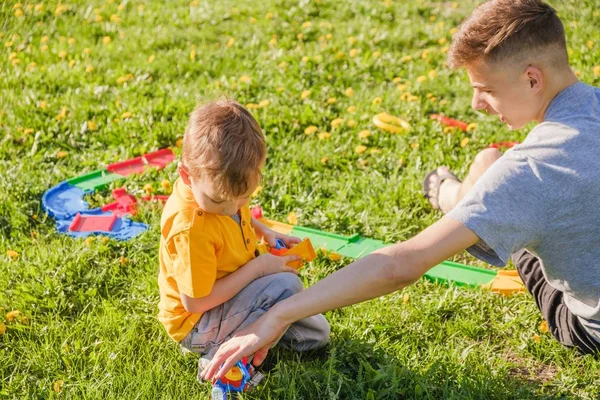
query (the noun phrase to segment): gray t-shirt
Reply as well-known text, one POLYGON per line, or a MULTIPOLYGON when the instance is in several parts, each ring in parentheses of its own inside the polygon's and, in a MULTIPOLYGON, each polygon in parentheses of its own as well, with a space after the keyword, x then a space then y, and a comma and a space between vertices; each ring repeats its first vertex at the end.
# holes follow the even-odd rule
POLYGON ((468 193, 448 215, 466 226, 481 238, 481 242, 467 250, 474 256, 496 266, 504 266, 512 254, 524 248, 539 259, 545 278, 555 288, 563 292, 565 304, 573 314, 577 315, 588 331, 600 341, 600 89, 578 82, 561 91, 553 100, 546 111, 545 119, 531 131, 524 142, 509 150, 485 172, 468 193))

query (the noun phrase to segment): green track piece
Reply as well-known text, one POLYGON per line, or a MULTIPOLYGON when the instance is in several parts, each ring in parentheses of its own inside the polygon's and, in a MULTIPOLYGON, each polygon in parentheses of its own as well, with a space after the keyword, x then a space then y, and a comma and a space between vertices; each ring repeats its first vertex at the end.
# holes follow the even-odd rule
MULTIPOLYGON (((382 241, 368 238, 363 238, 356 234, 350 237, 330 233, 310 228, 294 226, 290 234, 299 237, 304 238, 309 237, 315 249, 324 248, 329 251, 335 252, 346 257, 357 259, 365 256, 379 249, 389 245, 382 241)), ((425 273, 426 278, 432 281, 447 282, 451 282, 459 286, 466 286, 477 287, 491 282, 497 275, 496 271, 471 266, 449 261, 444 261, 425 273)))
POLYGON ((325 232, 310 228, 294 226, 290 234, 302 238, 308 238, 311 240, 313 247, 317 250, 321 248, 336 252, 347 244, 361 238, 357 235, 349 237, 325 232))
POLYGON ((81 189, 85 191, 93 190, 102 188, 115 181, 120 180, 125 178, 120 175, 111 173, 104 169, 93 171, 83 175, 67 180, 68 183, 81 189))
POLYGON ((425 277, 433 281, 452 282, 459 286, 478 286, 489 283, 496 277, 497 273, 496 271, 485 269, 448 261, 443 261, 442 263, 429 270, 425 275, 425 277))
POLYGON ((374 251, 387 246, 389 246, 382 241, 368 238, 359 237, 359 239, 355 241, 349 243, 336 251, 343 256, 357 259, 369 254, 374 251))

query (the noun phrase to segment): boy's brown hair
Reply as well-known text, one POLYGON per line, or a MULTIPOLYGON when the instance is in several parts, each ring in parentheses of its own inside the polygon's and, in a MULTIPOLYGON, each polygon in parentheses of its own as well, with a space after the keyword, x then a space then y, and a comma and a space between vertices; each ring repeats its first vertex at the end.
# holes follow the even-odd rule
POLYGON ((452 43, 448 55, 448 63, 450 67, 455 68, 464 66, 481 57, 487 62, 496 63, 508 60, 513 61, 522 61, 533 55, 542 53, 550 55, 550 62, 557 67, 568 66, 568 58, 563 24, 552 7, 540 0, 490 0, 480 4, 463 23, 453 37, 452 43))
POLYGON ((233 100, 220 100, 199 106, 191 113, 183 140, 182 163, 192 178, 200 178, 212 180, 224 199, 229 199, 239 197, 247 193, 249 189, 261 180, 261 169, 266 159, 266 148, 264 136, 256 120, 243 106, 233 100))

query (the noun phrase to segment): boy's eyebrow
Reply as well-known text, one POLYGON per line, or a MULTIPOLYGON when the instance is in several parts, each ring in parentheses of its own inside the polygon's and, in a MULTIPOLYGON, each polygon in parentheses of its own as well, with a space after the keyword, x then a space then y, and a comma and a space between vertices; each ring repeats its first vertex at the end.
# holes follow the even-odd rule
POLYGON ((477 83, 473 83, 472 86, 473 88, 480 89, 490 89, 490 87, 483 84, 477 83))

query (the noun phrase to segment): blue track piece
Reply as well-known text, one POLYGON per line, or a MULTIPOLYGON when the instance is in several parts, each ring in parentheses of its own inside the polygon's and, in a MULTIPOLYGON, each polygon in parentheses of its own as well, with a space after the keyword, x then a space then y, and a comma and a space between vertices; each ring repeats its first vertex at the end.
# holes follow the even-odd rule
POLYGON ((42 198, 42 207, 50 216, 56 219, 62 219, 72 217, 78 212, 86 211, 88 208, 88 204, 83 200, 83 196, 91 191, 87 192, 64 181, 46 191, 42 198))
POLYGON ((148 225, 143 223, 133 221, 127 218, 118 217, 110 231, 90 231, 84 232, 70 231, 69 227, 78 212, 82 215, 108 216, 112 215, 112 211, 102 211, 101 208, 89 209, 87 203, 83 200, 83 196, 94 191, 90 190, 85 191, 64 181, 46 191, 42 197, 42 207, 51 217, 55 218, 57 230, 61 233, 74 237, 82 238, 92 235, 104 235, 119 240, 128 240, 139 235, 148 229, 148 225))

